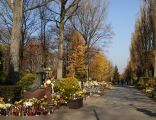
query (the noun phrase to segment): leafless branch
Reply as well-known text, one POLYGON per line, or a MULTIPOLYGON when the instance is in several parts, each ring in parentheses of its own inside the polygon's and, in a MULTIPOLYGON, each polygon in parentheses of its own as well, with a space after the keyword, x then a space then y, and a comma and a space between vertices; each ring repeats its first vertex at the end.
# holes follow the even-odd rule
POLYGON ((47 5, 54 0, 48 0, 40 4, 34 6, 23 11, 25 12, 36 9, 37 8, 42 7, 47 5))
POLYGON ((6 1, 11 9, 13 10, 13 3, 11 3, 11 0, 6 0, 6 1))

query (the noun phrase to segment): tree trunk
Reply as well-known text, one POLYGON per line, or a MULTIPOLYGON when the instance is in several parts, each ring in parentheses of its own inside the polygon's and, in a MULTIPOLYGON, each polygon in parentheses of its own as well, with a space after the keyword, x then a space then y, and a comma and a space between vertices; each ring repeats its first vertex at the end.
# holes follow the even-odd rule
POLYGON ((14 4, 13 13, 13 25, 11 39, 10 54, 11 54, 10 69, 9 67, 10 71, 9 69, 10 73, 9 74, 11 81, 16 82, 19 78, 20 62, 20 45, 22 37, 21 30, 22 32, 22 26, 23 10, 23 0, 16 0, 14 4))
POLYGON ((90 46, 88 42, 87 47, 87 56, 86 54, 87 58, 87 81, 89 81, 90 77, 90 67, 89 69, 90 65, 90 47, 88 46, 90 46))
POLYGON ((63 22, 59 24, 61 25, 60 26, 59 30, 60 34, 59 37, 58 50, 58 60, 57 73, 57 78, 58 80, 62 78, 63 74, 63 47, 64 33, 64 22, 63 22))
POLYGON ((154 50, 154 77, 156 77, 156 50, 154 50))
MULTIPOLYGON (((43 66, 41 67, 47 67, 46 62, 46 47, 45 34, 45 27, 43 19, 41 19, 41 38, 40 36, 41 41, 41 45, 42 49, 41 47, 42 59, 42 65, 39 67, 43 66)), ((41 68, 40 67, 40 69, 41 69, 41 68)))
POLYGON ((154 51, 153 49, 154 57, 154 77, 156 77, 156 24, 155 19, 156 21, 156 12, 155 14, 156 10, 156 1, 154 0, 150 1, 152 2, 152 10, 153 14, 154 28, 154 51))
POLYGON ((66 11, 65 6, 66 2, 62 2, 61 5, 60 21, 59 28, 59 34, 58 49, 58 57, 57 72, 57 79, 60 80, 63 76, 63 47, 64 41, 63 43, 64 39, 64 32, 65 18, 65 13, 66 11))

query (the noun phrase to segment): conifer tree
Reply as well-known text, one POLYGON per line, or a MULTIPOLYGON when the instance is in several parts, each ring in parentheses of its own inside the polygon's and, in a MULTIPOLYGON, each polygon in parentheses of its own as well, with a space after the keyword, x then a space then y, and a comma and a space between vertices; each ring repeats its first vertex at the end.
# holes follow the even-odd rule
POLYGON ((115 83, 119 81, 120 77, 118 70, 118 68, 119 67, 115 66, 114 70, 114 74, 113 78, 114 76, 114 81, 115 83))

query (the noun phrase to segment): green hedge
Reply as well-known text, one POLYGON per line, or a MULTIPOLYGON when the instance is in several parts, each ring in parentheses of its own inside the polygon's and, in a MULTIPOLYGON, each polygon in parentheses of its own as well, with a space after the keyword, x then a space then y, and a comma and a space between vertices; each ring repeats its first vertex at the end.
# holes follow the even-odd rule
POLYGON ((4 97, 4 101, 7 102, 8 102, 9 98, 11 103, 12 103, 21 99, 22 97, 22 88, 18 86, 15 86, 12 85, 8 86, 0 86, 0 97, 4 97))
POLYGON ((36 74, 28 73, 26 74, 24 74, 20 81, 19 80, 18 85, 22 87, 23 89, 27 89, 27 86, 28 88, 31 84, 32 85, 36 78, 36 74))

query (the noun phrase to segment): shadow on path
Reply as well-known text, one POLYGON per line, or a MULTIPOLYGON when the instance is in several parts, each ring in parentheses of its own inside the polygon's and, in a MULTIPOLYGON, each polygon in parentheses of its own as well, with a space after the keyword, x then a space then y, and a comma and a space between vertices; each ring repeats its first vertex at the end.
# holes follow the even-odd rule
POLYGON ((93 109, 94 115, 95 113, 96 120, 100 120, 98 115, 95 109, 93 109))
POLYGON ((136 108, 136 110, 145 114, 152 117, 156 117, 156 113, 153 112, 144 108, 136 108))

